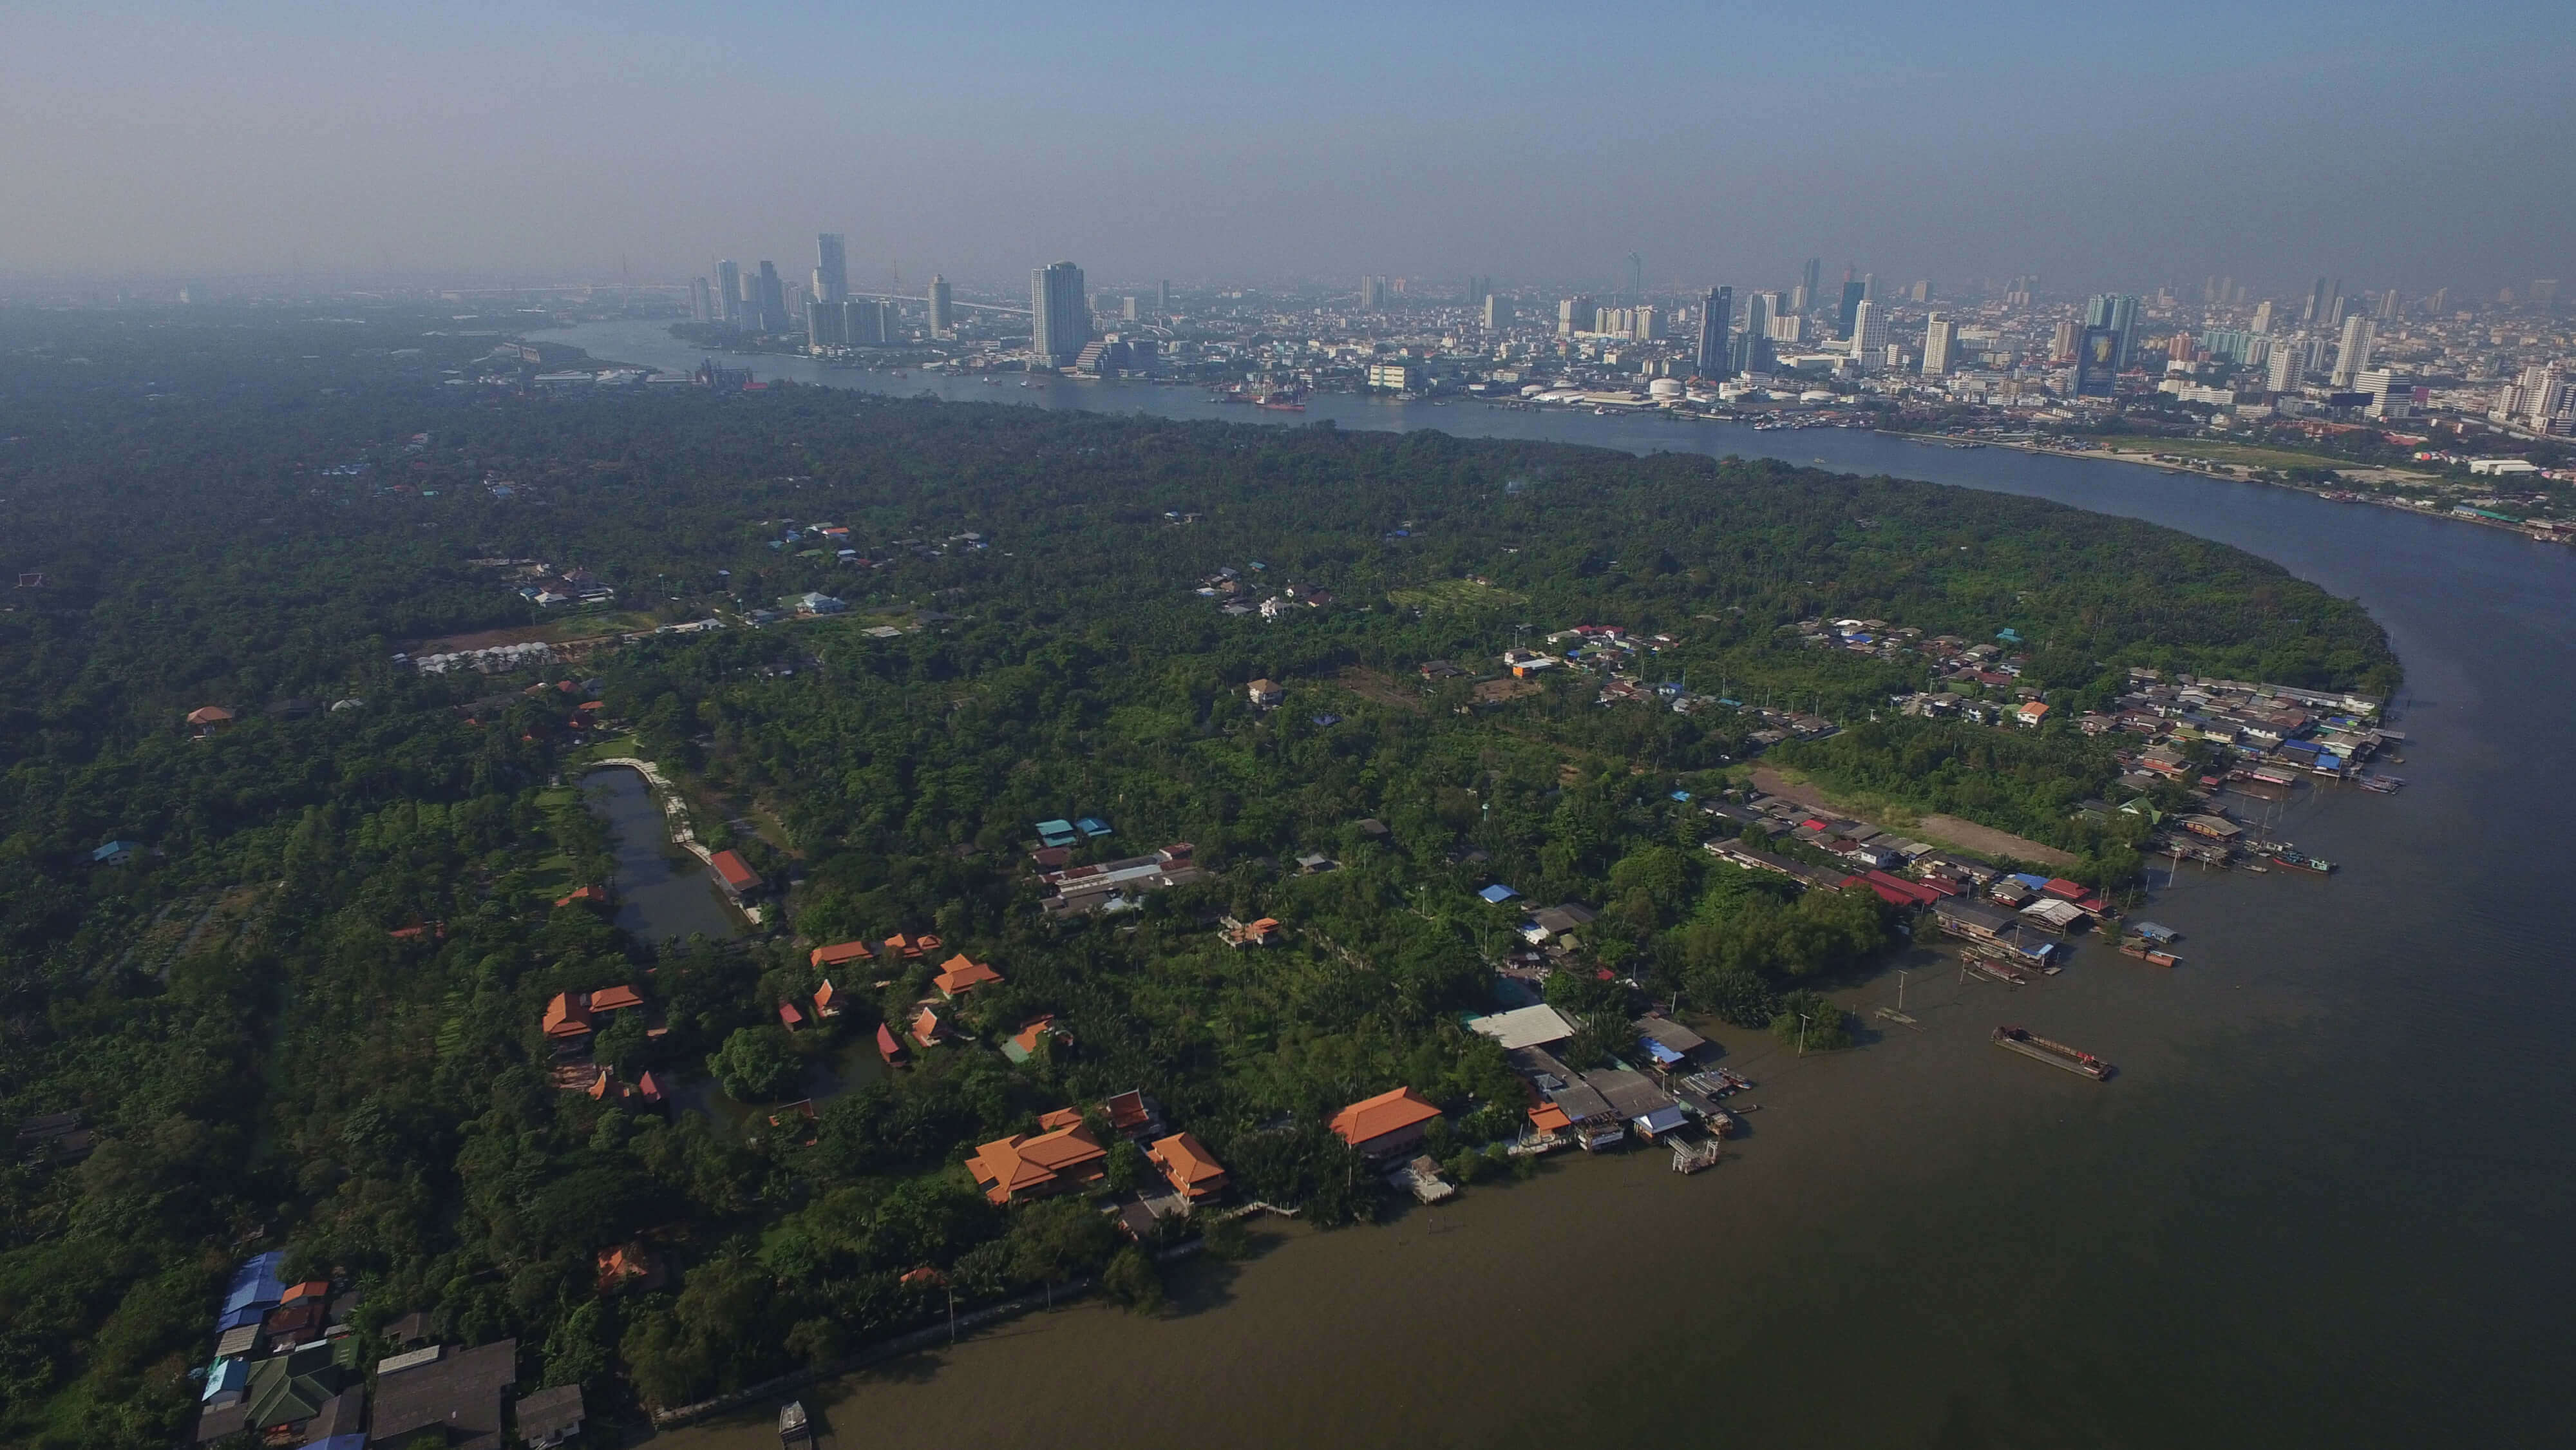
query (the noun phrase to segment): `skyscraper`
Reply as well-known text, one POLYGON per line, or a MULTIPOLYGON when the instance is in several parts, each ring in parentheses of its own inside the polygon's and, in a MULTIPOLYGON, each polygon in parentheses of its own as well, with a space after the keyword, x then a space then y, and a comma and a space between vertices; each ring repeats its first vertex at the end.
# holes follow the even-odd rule
POLYGON ((2110 397, 2114 395, 2119 370, 2118 355, 2121 344, 2120 334, 2111 327, 2088 325, 2082 329, 2077 345, 2072 391, 2078 397, 2110 397))
POLYGON ((847 345, 848 341, 844 304, 813 298, 808 301, 806 308, 806 326, 810 348, 818 352, 825 348, 847 345))
POLYGON ((2267 300, 2257 306, 2250 330, 2257 335, 2267 335, 2270 331, 2274 313, 2274 304, 2267 300))
POLYGON ((1510 314, 1508 304, 1499 296, 1489 291, 1482 300, 1482 326, 1488 332, 1498 332, 1507 325, 1510 314))
POLYGON ((2320 275, 2314 282, 2301 318, 2302 324, 2313 327, 2323 324, 2327 303, 2327 279, 2320 275))
POLYGON ((2048 359, 2053 363, 2074 362, 2080 341, 2082 328, 2080 323, 2071 319, 2062 319, 2055 325, 2048 359))
POLYGON ((1171 285, 1167 278, 1157 282, 1156 297, 1156 310, 1158 317, 1168 321, 1172 315, 1171 296, 1171 285))
POLYGON ((1363 311, 1377 311, 1385 309, 1388 292, 1388 279, 1384 276, 1372 275, 1361 278, 1359 292, 1359 308, 1363 311))
POLYGON ((1956 330, 1954 324, 1936 313, 1928 319, 1920 372, 1927 377, 1945 375, 1954 362, 1956 330))
POLYGON ((844 239, 841 234, 824 233, 818 235, 817 260, 812 279, 812 293, 816 301, 829 304, 838 304, 848 299, 847 269, 844 239))
POLYGON ((1821 297, 1821 258, 1811 257, 1804 265, 1801 282, 1801 291, 1794 310, 1803 313, 1819 304, 1821 297))
POLYGON ((2353 386, 2360 374, 2368 368, 2375 330, 2372 318, 2356 313, 2345 320, 2339 342, 2331 382, 2336 389, 2348 390, 2353 386))
POLYGON ((2140 299, 2134 295, 2116 294, 2097 294, 2089 300, 2084 321, 2087 328, 2106 328, 2113 332, 2118 340, 2114 360, 2115 369, 2125 370, 2131 363, 2136 338, 2140 299))
POLYGON ((785 333, 790 326, 783 283, 774 263, 765 259, 759 263, 756 279, 756 305, 758 326, 762 332, 772 334, 785 333))
POLYGON ((1089 337, 1088 311, 1083 273, 1079 267, 1069 261, 1059 261, 1032 272, 1032 360, 1042 367, 1059 368, 1073 365, 1089 337))
POLYGON ((943 338, 950 336, 953 331, 951 286, 942 275, 934 274, 930 284, 928 296, 929 329, 934 337, 943 338))
POLYGON ((716 321, 714 295, 706 278, 692 278, 691 289, 691 315, 694 322, 703 324, 716 321))
POLYGON ((2393 321, 2399 317, 2402 303, 2401 295, 2397 289, 2392 287, 2381 293, 2376 310, 2376 320, 2393 321))
POLYGON ((2267 390, 2275 394, 2294 392, 2302 385, 2308 352, 2304 339, 2284 338, 2275 344, 2268 360, 2267 390))
POLYGON ((1880 303, 1863 300, 1855 305, 1850 340, 1850 356, 1865 366, 1876 366, 1887 348, 1889 328, 1887 309, 1880 303))
POLYGON ((1733 339, 1731 364, 1735 372, 1769 372, 1771 367, 1770 339, 1773 327, 1782 315, 1783 295, 1775 290, 1752 293, 1747 300, 1743 328, 1733 339))
POLYGON ((1598 310, 1594 299, 1589 294, 1577 294, 1560 301, 1557 330, 1561 337, 1594 331, 1597 322, 1598 310))
POLYGON ((1931 300, 1932 284, 1927 279, 1915 281, 1909 290, 1909 297, 1912 302, 1919 304, 1927 303, 1931 300))
POLYGON ((1866 298, 1867 286, 1856 274, 1856 269, 1847 265, 1837 317, 1837 337, 1848 338, 1852 337, 1859 307, 1866 298))
POLYGON ((1729 343, 1729 330, 1733 314, 1733 295, 1731 286, 1711 287, 1703 297, 1694 364, 1699 377, 1715 380, 1731 376, 1734 372, 1732 350, 1729 343))
POLYGON ((741 273, 738 264, 730 260, 719 260, 715 265, 716 284, 715 291, 718 313, 717 320, 729 325, 739 325, 743 319, 741 273))

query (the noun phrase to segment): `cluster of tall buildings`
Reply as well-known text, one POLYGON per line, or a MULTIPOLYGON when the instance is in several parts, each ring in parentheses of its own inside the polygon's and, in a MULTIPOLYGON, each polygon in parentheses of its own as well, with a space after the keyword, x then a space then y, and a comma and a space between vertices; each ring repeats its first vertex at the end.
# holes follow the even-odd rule
POLYGON ((760 261, 751 272, 729 258, 715 263, 712 279, 697 278, 692 285, 692 317, 699 322, 716 323, 764 333, 784 333, 790 328, 790 312, 786 287, 773 261, 760 261))

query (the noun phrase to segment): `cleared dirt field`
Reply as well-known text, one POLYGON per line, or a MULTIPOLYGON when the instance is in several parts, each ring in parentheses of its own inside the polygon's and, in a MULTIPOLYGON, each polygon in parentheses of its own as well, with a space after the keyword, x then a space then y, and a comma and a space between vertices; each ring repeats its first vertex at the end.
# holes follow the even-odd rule
MULTIPOLYGON (((2013 834, 1947 815, 1936 814, 1921 817, 1901 827, 1871 820, 1873 825, 1986 857, 2002 857, 2062 868, 2076 864, 2073 854, 2013 834)), ((1869 819, 1865 814, 1837 805, 1823 789, 1807 782, 1794 782, 1770 766, 1757 766, 1752 774, 1755 786, 1767 793, 1856 819, 1869 819)))

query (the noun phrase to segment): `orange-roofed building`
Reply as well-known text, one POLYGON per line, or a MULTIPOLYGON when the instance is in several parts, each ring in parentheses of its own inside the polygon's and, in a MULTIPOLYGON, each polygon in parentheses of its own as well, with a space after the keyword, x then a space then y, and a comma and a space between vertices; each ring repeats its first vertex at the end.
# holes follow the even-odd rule
POLYGON ((331 1288, 328 1279, 301 1282, 285 1288, 279 1300, 280 1304, 291 1304, 305 1298, 326 1296, 331 1288))
POLYGON ((975 962, 961 952, 947 959, 933 983, 943 995, 952 999, 982 986, 1003 982, 1003 977, 989 965, 975 962))
POLYGON ((590 1032, 592 1025, 585 994, 559 993, 549 1000, 542 1027, 547 1037, 560 1040, 580 1037, 590 1032))
POLYGON ((1528 1109, 1528 1117, 1534 1130, 1540 1133, 1553 1133, 1568 1130, 1572 1125, 1572 1119, 1561 1107, 1552 1102, 1546 1102, 1528 1109))
POLYGON ((798 1030, 805 1022, 805 1016, 792 1001, 781 1000, 777 1005, 777 1014, 783 1026, 790 1032, 798 1030))
POLYGON ((709 862, 710 867, 721 885, 730 895, 739 898, 757 893, 762 885, 761 879, 738 852, 727 850, 714 853, 709 862))
POLYGON ((1037 1053, 1041 1043, 1051 1038, 1058 1040, 1069 1040, 1071 1035, 1058 1025, 1052 1015, 1048 1013, 1025 1024, 1007 1038, 1000 1049, 1006 1058, 1016 1063, 1025 1062, 1037 1053))
POLYGON ((874 953, 869 944, 861 941, 848 941, 814 948, 809 956, 810 965, 819 969, 837 967, 849 962, 873 958, 874 953))
POLYGON ((937 950, 942 944, 939 937, 929 934, 908 935, 899 933, 885 940, 884 946, 905 959, 917 959, 929 952, 937 950))
POLYGON ((1042 1131, 1051 1131, 1079 1125, 1084 1121, 1079 1108, 1068 1106, 1040 1115, 1039 1124, 1042 1131))
POLYGON ((1163 1127, 1157 1105, 1139 1090, 1132 1089, 1106 1099, 1103 1105, 1103 1112, 1111 1128, 1125 1136, 1136 1137, 1159 1134, 1163 1127))
POLYGON ((1161 1170, 1174 1189, 1193 1203, 1209 1200, 1223 1193, 1227 1186, 1225 1170, 1193 1135, 1185 1132, 1160 1139, 1149 1148, 1147 1155, 1161 1170))
POLYGON ((638 992, 631 986, 622 985, 603 989, 589 995, 588 1009, 594 1015, 644 1006, 643 1000, 638 992))
POLYGON ((812 997, 815 1013, 817 1019, 829 1019, 838 1017, 843 1011, 844 994, 838 992, 827 977, 812 997))
POLYGON ((629 1244, 599 1251, 595 1256, 597 1275, 597 1292, 603 1295, 613 1294, 631 1286, 640 1290, 649 1290, 660 1286, 665 1277, 661 1265, 641 1245, 629 1244))
POLYGON ((936 1007, 925 1006, 915 1015, 908 1033, 914 1043, 925 1049, 936 1045, 950 1036, 950 1030, 940 1017, 936 1007))
POLYGON ((576 905, 605 903, 609 897, 605 887, 597 884, 579 886, 566 895, 555 900, 554 905, 559 908, 576 905))
POLYGON ((1001 1205, 1067 1191, 1097 1181, 1104 1175, 1107 1152, 1078 1118, 1072 1124, 1033 1136, 1017 1135, 981 1145, 967 1165, 991 1202, 1001 1205))
POLYGON ((1346 1106, 1331 1119, 1330 1129, 1366 1157, 1376 1159, 1411 1150, 1420 1143, 1426 1123, 1440 1116, 1440 1110, 1406 1086, 1346 1106))
POLYGON ((637 1094, 644 1103, 654 1106, 661 1106, 666 1100, 666 1094, 661 1084, 649 1069, 640 1075, 636 1087, 637 1094))
POLYGON ((899 1282, 908 1286, 940 1286, 947 1282, 944 1274, 934 1266, 922 1265, 899 1276, 899 1282))
POLYGON ((233 723, 234 713, 223 707, 210 705, 193 710, 186 718, 186 723, 204 734, 233 723))
POLYGON ((882 1059, 889 1065, 902 1065, 907 1059, 908 1055, 902 1044, 888 1024, 881 1022, 876 1029, 876 1045, 882 1059))

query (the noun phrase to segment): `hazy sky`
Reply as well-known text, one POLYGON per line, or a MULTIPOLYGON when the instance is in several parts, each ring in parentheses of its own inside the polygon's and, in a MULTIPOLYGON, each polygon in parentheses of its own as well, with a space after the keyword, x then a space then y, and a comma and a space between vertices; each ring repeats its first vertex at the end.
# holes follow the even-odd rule
POLYGON ((677 6, 645 2, 85 4, 0 6, 0 275, 157 276, 463 270, 525 277, 676 279, 725 256, 810 268, 816 230, 847 233, 854 281, 1014 278, 1057 256, 1080 260, 1098 283, 1383 273, 1569 283, 1618 276, 1635 249, 1651 282, 1783 285, 1808 254, 1908 281, 2036 272, 2064 287, 2237 276, 2286 290, 2323 271, 2360 286, 2492 288, 2576 271, 2576 54, 2564 2, 2091 5, 1994 0, 1806 5, 1011 4, 677 6))

